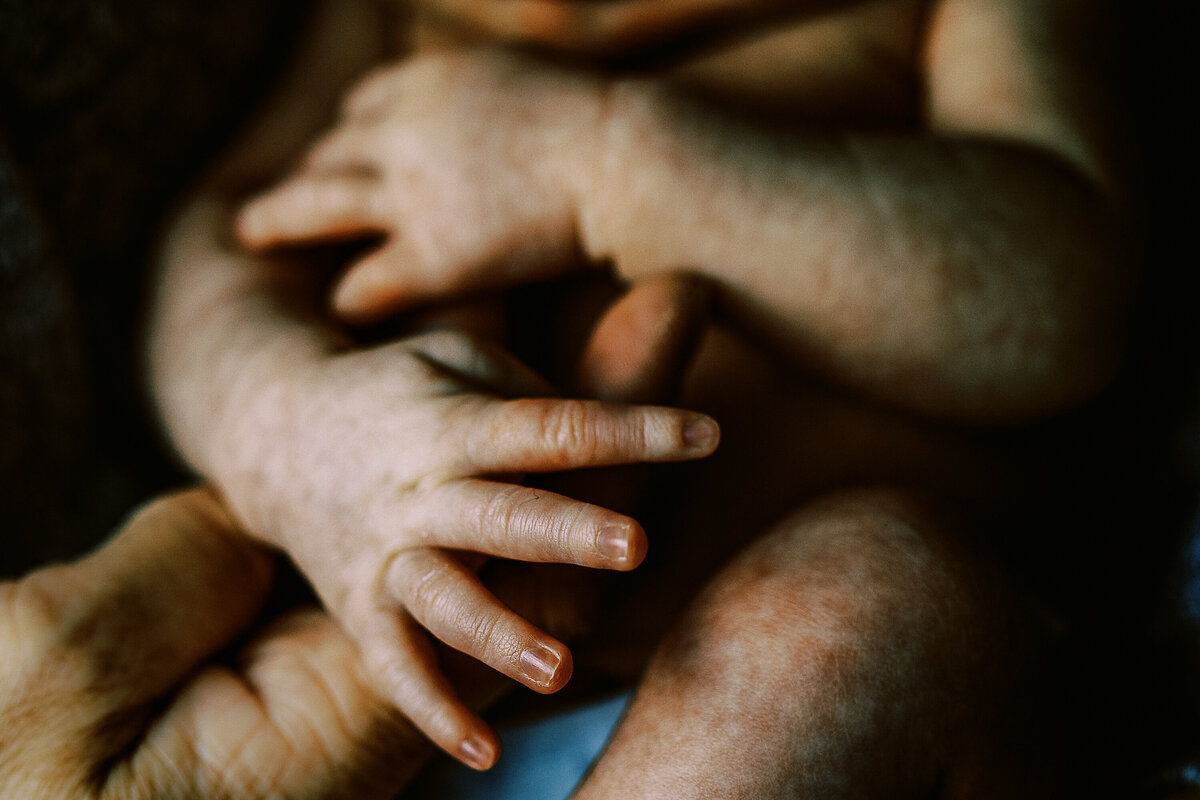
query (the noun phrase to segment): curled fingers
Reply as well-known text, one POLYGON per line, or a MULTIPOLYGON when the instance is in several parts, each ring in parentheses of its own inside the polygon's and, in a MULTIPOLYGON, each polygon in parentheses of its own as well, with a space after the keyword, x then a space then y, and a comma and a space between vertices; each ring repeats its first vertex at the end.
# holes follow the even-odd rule
POLYGON ((429 632, 449 646, 477 659, 528 687, 542 693, 551 693, 563 687, 569 679, 572 668, 571 654, 567 647, 509 609, 485 588, 474 573, 452 555, 434 548, 417 548, 402 553, 392 560, 384 577, 385 591, 401 605, 429 632))

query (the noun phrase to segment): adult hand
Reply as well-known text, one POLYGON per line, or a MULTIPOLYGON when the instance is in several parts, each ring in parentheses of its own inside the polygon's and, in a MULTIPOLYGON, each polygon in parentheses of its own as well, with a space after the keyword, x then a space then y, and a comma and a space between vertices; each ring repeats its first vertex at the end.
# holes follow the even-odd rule
POLYGON ((134 516, 108 544, 78 563, 41 570, 17 582, 0 584, 0 795, 6 798, 254 798, 391 797, 420 762, 426 744, 369 687, 354 646, 327 617, 314 611, 294 612, 260 630, 229 659, 213 658, 252 626, 273 576, 271 557, 237 532, 210 494, 194 491, 155 502, 134 516))

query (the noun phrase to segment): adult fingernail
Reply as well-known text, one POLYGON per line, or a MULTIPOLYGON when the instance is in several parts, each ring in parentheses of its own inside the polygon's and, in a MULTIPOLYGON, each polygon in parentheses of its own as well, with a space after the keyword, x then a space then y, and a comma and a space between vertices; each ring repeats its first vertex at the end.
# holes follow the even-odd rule
POLYGON ((609 559, 616 561, 624 561, 628 556, 630 548, 630 531, 628 526, 609 526, 600 532, 597 539, 597 548, 602 555, 609 559))
POLYGON ((714 421, 707 417, 695 417, 685 425, 682 436, 685 446, 694 450, 707 450, 715 447, 719 436, 719 429, 714 421))
POLYGON ((521 653, 520 662, 523 673, 533 682, 540 686, 545 687, 550 685, 561 663, 560 657, 546 646, 537 645, 526 649, 521 653))
POLYGON ((489 769, 492 764, 493 759, 490 747, 480 739, 473 737, 461 741, 459 751, 463 761, 473 768, 479 770, 489 769))

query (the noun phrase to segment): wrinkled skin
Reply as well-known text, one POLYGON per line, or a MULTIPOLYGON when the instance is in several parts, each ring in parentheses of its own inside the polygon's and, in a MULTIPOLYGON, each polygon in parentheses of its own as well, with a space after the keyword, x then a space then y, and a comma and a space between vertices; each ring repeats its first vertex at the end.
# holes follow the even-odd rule
POLYGON ((301 609, 258 629, 252 624, 273 579, 272 556, 238 532, 211 494, 195 491, 158 500, 134 515, 109 543, 78 563, 48 568, 0 587, 0 721, 0 795, 16 798, 183 798, 231 800, 344 797, 389 798, 419 762, 428 745, 372 687, 353 643, 324 613, 301 609), (213 655, 232 644, 231 659, 213 655))

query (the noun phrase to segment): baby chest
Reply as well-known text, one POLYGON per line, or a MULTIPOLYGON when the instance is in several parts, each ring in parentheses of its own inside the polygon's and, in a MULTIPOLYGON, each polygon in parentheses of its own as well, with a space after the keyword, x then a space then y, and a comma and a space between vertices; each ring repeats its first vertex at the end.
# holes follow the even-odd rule
POLYGON ((655 0, 651 2, 600 2, 577 0, 418 0, 414 7, 418 41, 427 44, 496 44, 532 49, 559 60, 622 74, 643 74, 661 77, 733 109, 784 123, 891 124, 916 118, 920 102, 917 72, 922 46, 923 0, 655 0))

